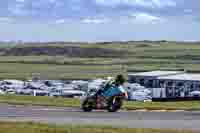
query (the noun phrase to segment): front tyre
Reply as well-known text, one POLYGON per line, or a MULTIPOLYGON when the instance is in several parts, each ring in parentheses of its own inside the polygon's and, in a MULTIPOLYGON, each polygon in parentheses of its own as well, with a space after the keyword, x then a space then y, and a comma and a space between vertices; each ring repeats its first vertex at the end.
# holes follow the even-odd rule
POLYGON ((107 108, 108 112, 117 112, 122 106, 122 99, 118 98, 111 98, 108 102, 108 107, 107 108))

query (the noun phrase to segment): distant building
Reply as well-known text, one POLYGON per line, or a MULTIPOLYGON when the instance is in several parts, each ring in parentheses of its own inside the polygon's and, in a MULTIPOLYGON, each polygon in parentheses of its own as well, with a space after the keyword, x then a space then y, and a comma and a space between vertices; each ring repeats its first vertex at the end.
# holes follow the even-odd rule
MULTIPOLYGON (((167 97, 182 97, 189 96, 190 92, 195 91, 200 91, 200 74, 196 74, 188 73, 181 71, 153 71, 149 72, 135 73, 130 73, 128 74, 129 82, 134 83, 138 83, 148 88, 153 88, 154 92, 156 90, 155 88, 165 88, 163 93, 165 93, 161 95, 165 95, 167 97)), ((157 89, 158 92, 159 89, 157 89)))

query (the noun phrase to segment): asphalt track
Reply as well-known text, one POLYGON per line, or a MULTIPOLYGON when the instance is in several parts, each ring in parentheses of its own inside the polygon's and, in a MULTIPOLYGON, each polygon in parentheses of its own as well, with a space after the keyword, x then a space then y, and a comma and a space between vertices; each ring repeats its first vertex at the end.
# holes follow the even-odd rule
POLYGON ((200 130, 200 111, 188 112, 184 111, 174 112, 149 112, 135 111, 129 112, 125 111, 121 111, 114 113, 109 113, 105 111, 96 111, 88 113, 83 112, 78 108, 66 108, 50 107, 30 106, 14 105, 0 104, 0 121, 30 121, 46 123, 60 124, 91 125, 105 125, 117 127, 141 128, 166 128, 185 129, 189 129, 200 130))

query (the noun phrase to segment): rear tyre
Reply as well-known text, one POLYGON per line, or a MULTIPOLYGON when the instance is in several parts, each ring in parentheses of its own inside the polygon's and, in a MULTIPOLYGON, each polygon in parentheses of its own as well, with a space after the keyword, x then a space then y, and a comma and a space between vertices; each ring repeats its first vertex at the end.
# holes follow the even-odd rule
POLYGON ((83 102, 82 106, 82 110, 85 112, 91 112, 93 109, 92 102, 91 102, 87 99, 83 102))

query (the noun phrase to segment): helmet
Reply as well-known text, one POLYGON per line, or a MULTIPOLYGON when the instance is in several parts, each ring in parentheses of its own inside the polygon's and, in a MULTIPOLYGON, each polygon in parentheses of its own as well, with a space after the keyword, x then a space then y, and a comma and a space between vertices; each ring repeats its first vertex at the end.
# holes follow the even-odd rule
POLYGON ((120 74, 119 76, 118 74, 115 80, 115 84, 118 85, 123 85, 126 80, 123 75, 120 74))

